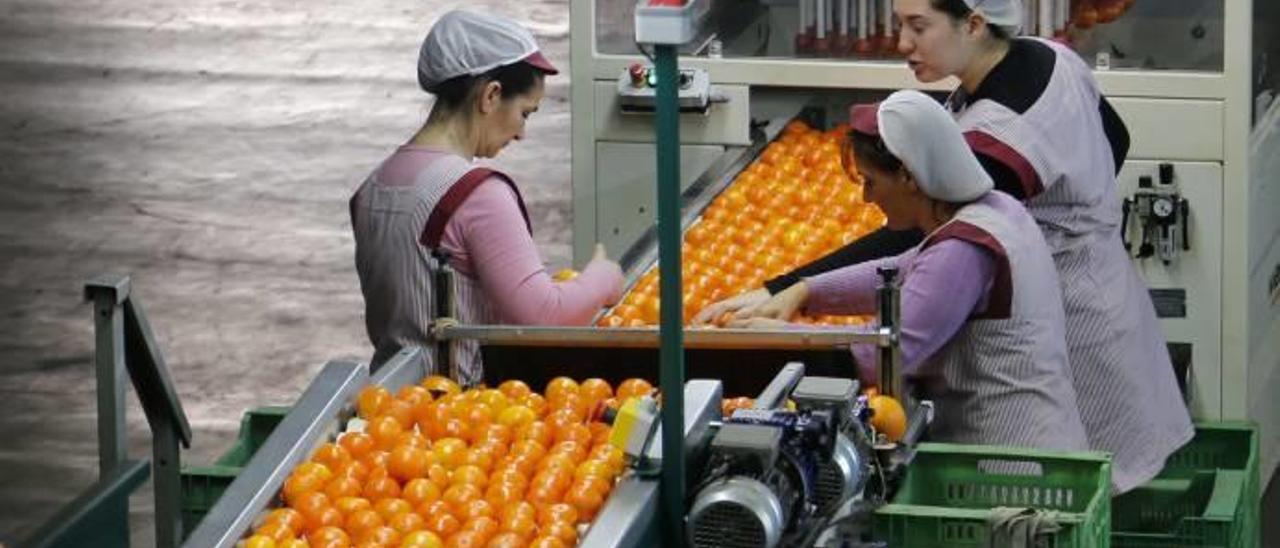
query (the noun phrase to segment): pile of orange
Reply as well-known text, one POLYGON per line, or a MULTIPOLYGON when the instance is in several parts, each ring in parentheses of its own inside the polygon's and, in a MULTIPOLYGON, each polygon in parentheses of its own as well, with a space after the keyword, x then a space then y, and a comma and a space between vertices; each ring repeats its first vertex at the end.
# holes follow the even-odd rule
POLYGON ((376 385, 361 390, 355 407, 365 426, 340 435, 335 443, 325 443, 308 460, 294 469, 280 492, 284 505, 261 518, 245 548, 283 548, 488 546, 493 547, 556 547, 576 545, 580 529, 594 519, 625 466, 623 452, 607 443, 610 427, 593 419, 593 409, 654 391, 642 378, 623 381, 615 391, 604 379, 589 379, 580 383, 562 376, 551 381, 541 395, 519 380, 505 381, 497 389, 477 388, 464 391, 444 377, 430 377, 418 385, 406 386, 394 395, 376 385))
MULTIPOLYGON (((886 218, 878 208, 862 201, 862 178, 851 179, 841 163, 842 142, 849 129, 843 125, 822 133, 796 120, 704 210, 699 220, 686 231, 682 248, 683 315, 686 324, 705 306, 761 286, 763 282, 821 257, 883 226, 886 218)), ((642 276, 622 302, 601 319, 600 325, 608 327, 640 327, 659 323, 658 275, 655 267, 642 276)), ((864 324, 867 318, 824 316, 815 318, 795 317, 794 322, 836 325, 864 324)))

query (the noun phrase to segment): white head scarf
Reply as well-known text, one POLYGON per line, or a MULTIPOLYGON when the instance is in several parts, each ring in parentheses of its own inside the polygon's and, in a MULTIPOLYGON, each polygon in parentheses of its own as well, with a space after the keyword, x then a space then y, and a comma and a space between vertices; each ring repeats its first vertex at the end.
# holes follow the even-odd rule
POLYGON ((975 11, 982 13, 988 22, 1003 30, 1010 37, 1019 35, 1023 22, 1023 14, 1020 0, 965 0, 966 4, 975 11))
POLYGON ((851 110, 851 124, 854 130, 864 134, 880 136, 890 153, 902 161, 922 191, 933 199, 954 203, 968 203, 980 198, 994 187, 993 181, 981 166, 963 137, 953 118, 937 101, 918 91, 906 90, 896 92, 877 105, 856 105, 851 110))
POLYGON ((502 16, 463 10, 452 10, 441 16, 426 36, 421 47, 417 71, 420 85, 425 91, 452 78, 466 75, 475 76, 518 61, 524 61, 549 74, 555 74, 559 71, 543 56, 532 34, 516 21, 502 16))

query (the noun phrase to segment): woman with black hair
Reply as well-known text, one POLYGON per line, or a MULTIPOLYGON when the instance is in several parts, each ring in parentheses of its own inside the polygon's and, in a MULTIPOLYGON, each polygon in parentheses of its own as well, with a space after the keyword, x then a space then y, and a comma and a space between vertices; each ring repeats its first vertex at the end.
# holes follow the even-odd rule
MULTIPOLYGON (((575 279, 556 282, 547 274, 531 235, 531 227, 519 189, 510 176, 475 164, 474 159, 494 157, 509 143, 523 138, 527 118, 537 111, 544 92, 544 77, 558 72, 542 54, 529 31, 508 18, 456 9, 443 15, 428 33, 421 47, 417 75, 421 88, 436 97, 429 116, 415 135, 375 169, 351 198, 350 209, 356 244, 356 264, 365 301, 367 331, 375 349, 371 364, 376 368, 405 346, 430 346, 429 328, 438 315, 434 283, 443 258, 456 272, 454 287, 458 322, 481 324, 587 325, 599 309, 618 300, 623 280, 618 265, 606 258, 602 246, 597 245, 595 257, 575 279)), ((480 382, 483 374, 477 345, 461 345, 455 372, 439 371, 467 386, 480 382)))
MULTIPOLYGON (((1168 456, 1194 436, 1189 414, 1181 397, 1149 292, 1120 242, 1121 205, 1115 178, 1127 154, 1130 139, 1124 124, 1100 91, 1091 70, 1077 54, 1056 41, 1017 37, 1023 17, 1018 0, 894 0, 894 11, 901 24, 898 49, 919 81, 930 83, 954 76, 961 84, 946 101, 970 146, 997 189, 1023 200, 1043 233, 1057 265, 1066 317, 1066 340, 1076 389, 1091 448, 1113 453, 1113 491, 1118 495, 1156 476, 1168 456)), ((765 288, 707 308, 705 318, 736 309, 739 316, 789 317, 797 305, 788 291, 799 279, 919 246, 922 233, 884 229, 792 273, 766 283, 765 288)))

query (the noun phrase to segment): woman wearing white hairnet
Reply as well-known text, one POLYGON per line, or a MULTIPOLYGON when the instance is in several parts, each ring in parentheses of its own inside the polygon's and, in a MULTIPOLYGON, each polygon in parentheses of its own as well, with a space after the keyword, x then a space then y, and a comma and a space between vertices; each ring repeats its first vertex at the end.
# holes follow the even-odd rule
MULTIPOLYGON (((1019 201, 993 188, 993 182, 979 164, 949 114, 934 100, 916 91, 900 91, 878 105, 861 105, 851 109, 851 147, 865 181, 864 198, 880 206, 893 230, 919 230, 927 235, 920 245, 901 254, 805 279, 788 290, 810 314, 866 314, 874 312, 878 267, 893 266, 901 271, 902 373, 938 405, 930 439, 955 442, 1076 450, 1088 448, 1068 365, 1064 331, 1064 317, 1055 264, 1036 223, 1019 201)), ((875 347, 858 345, 852 348, 864 379, 875 383, 875 347)), ((778 320, 755 318, 738 325, 762 326, 778 320)))
MULTIPOLYGON (((1189 414, 1181 398, 1148 290, 1121 244, 1121 212, 1115 177, 1127 154, 1129 142, 1126 127, 1099 90, 1090 68, 1072 51, 1054 41, 1017 37, 1023 16, 1018 0, 894 0, 894 10, 902 25, 898 48, 919 80, 931 83, 954 75, 961 83, 947 102, 970 145, 997 188, 1023 200, 1043 232, 1058 268, 1066 316, 1066 337, 1073 375, 1092 449, 1113 453, 1113 492, 1119 495, 1157 475, 1167 457, 1194 436, 1189 414)), ((770 291, 778 294, 802 276, 808 276, 916 245, 918 234, 884 231, 768 284, 770 291)), ((743 315, 783 315, 791 298, 743 311, 743 315)), ((761 302, 760 293, 709 313, 761 302)))
MULTIPOLYGON (((537 111, 544 92, 544 77, 558 71, 541 53, 530 31, 506 17, 456 10, 444 14, 429 31, 421 47, 417 72, 420 88, 436 97, 430 113, 422 127, 373 171, 351 199, 350 206, 356 245, 356 264, 366 305, 366 327, 375 351, 371 364, 376 368, 405 346, 429 346, 429 326, 437 316, 434 281, 441 256, 455 271, 457 320, 483 324, 587 324, 601 307, 617 301, 623 284, 620 270, 597 245, 596 256, 575 279, 556 283, 548 276, 531 235, 531 227, 519 189, 509 176, 474 163, 476 158, 495 157, 509 142, 523 138, 526 119, 537 111)), ((467 386, 481 381, 482 370, 477 346, 465 345, 459 350, 457 380, 467 386)))

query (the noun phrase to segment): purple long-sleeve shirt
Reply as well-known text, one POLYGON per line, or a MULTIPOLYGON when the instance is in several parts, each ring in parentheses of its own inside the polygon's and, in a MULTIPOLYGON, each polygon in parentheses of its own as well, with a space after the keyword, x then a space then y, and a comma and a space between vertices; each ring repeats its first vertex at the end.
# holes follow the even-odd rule
MULTIPOLYGON (((890 266, 898 267, 902 281, 900 299, 902 333, 900 350, 905 374, 911 374, 954 336, 971 317, 985 310, 996 267, 995 260, 986 249, 962 240, 948 238, 921 251, 915 248, 897 256, 850 266, 805 279, 810 291, 804 311, 809 314, 859 315, 875 313, 875 292, 880 282, 876 268, 890 266)), ((869 345, 854 345, 852 351, 864 382, 877 383, 876 347, 869 345)), ((875 330, 874 325, 863 330, 875 330)))

